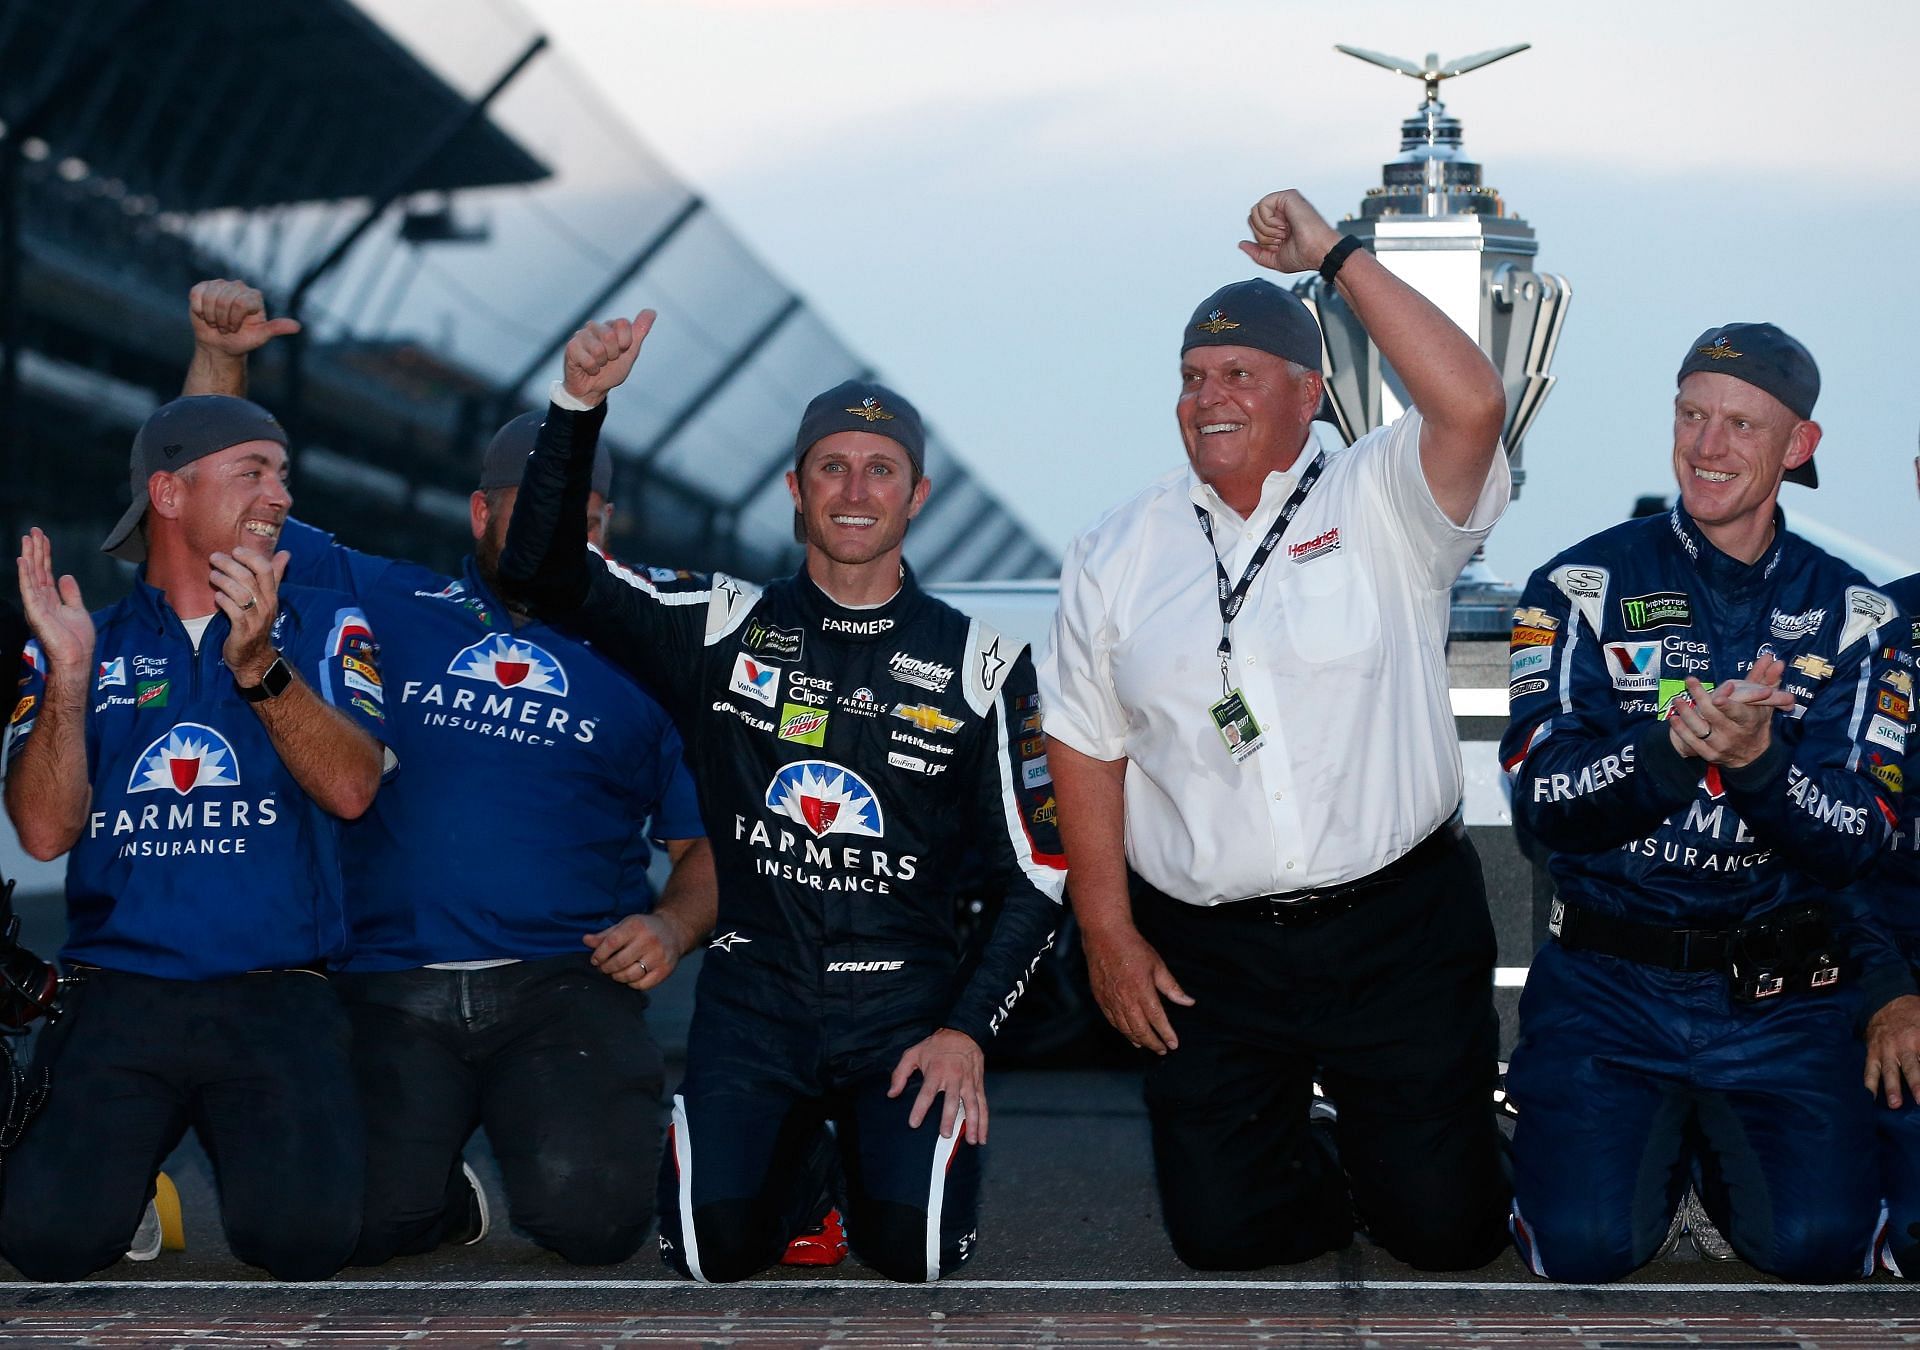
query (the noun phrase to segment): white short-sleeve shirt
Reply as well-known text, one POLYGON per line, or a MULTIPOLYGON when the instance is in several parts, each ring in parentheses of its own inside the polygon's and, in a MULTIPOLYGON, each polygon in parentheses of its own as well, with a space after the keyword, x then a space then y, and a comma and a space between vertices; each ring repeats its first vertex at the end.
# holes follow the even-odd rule
POLYGON ((1455 525, 1432 499, 1419 457, 1420 416, 1412 412, 1330 455, 1323 473, 1249 591, 1233 627, 1230 679, 1266 732, 1261 750, 1236 765, 1207 710, 1223 693, 1217 646, 1222 632, 1213 553, 1194 513, 1196 503, 1209 512, 1227 576, 1234 584, 1312 459, 1310 446, 1289 472, 1270 474, 1252 518, 1243 520, 1187 467, 1167 474, 1076 538, 1063 562, 1060 609, 1038 669, 1047 733, 1097 760, 1125 759, 1125 835, 1129 863, 1170 897, 1205 905, 1353 881, 1396 860, 1447 820, 1461 801, 1463 782, 1444 661, 1451 584, 1509 502, 1511 473, 1498 453, 1466 526, 1455 525))

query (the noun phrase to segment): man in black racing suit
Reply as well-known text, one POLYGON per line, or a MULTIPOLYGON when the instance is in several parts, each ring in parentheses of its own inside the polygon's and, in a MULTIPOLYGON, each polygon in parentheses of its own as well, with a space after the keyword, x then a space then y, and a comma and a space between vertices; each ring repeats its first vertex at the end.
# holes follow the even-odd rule
POLYGON ((850 381, 813 400, 802 419, 789 480, 807 557, 796 576, 761 587, 726 576, 623 567, 587 550, 584 500, 607 393, 625 379, 653 317, 640 318, 586 326, 567 346, 564 372, 522 485, 500 572, 548 620, 572 629, 642 680, 680 724, 718 863, 719 919, 698 984, 687 1066, 661 1168, 661 1248, 668 1263, 700 1281, 740 1280, 771 1264, 819 1200, 819 1175, 809 1169, 833 1120, 845 1174, 848 1237, 861 1259, 895 1280, 933 1280, 955 1269, 973 1250, 979 1146, 988 1138, 982 1045, 998 1030, 1055 930, 1064 875, 1042 738, 1035 672, 1026 648, 922 592, 900 557, 907 524, 927 498, 922 425, 911 406, 883 386, 850 381), (985 854, 1005 902, 976 965, 962 970, 954 882, 969 848, 985 854), (945 1099, 937 1127, 921 1128, 938 1098, 945 1099))

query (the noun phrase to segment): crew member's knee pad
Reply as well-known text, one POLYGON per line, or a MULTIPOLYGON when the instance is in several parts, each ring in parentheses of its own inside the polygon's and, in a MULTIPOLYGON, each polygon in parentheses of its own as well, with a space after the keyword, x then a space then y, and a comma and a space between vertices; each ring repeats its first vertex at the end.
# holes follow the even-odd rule
POLYGON ((1599 1197, 1596 1203, 1574 1206, 1556 1206, 1523 1215, 1517 1202, 1513 1208, 1509 1226, 1519 1253, 1535 1273, 1557 1281, 1576 1283, 1609 1283, 1623 1278, 1649 1261, 1660 1243, 1657 1236, 1650 1242, 1635 1237, 1629 1215, 1620 1211, 1622 1205, 1611 1197, 1599 1197))
POLYGON ((868 1201, 848 1224, 848 1241, 854 1253, 865 1264, 892 1281, 911 1283, 937 1281, 944 1273, 950 1273, 971 1254, 971 1246, 958 1251, 929 1251, 928 1214, 917 1207, 881 1201, 868 1201))

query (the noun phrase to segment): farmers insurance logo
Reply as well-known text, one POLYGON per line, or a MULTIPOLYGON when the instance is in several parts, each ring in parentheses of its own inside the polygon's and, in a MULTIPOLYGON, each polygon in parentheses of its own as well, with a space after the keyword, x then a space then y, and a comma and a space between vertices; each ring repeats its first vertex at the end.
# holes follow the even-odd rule
POLYGON ((128 784, 128 794, 169 790, 184 796, 198 788, 239 786, 236 755, 228 741, 215 729, 198 723, 180 723, 148 746, 139 757, 128 784))
POLYGON ((568 680, 564 669, 554 657, 537 645, 502 634, 494 634, 458 652, 448 668, 449 674, 523 692, 565 697, 568 691, 568 680))
POLYGON ((803 824, 816 838, 836 833, 877 838, 884 837, 883 813, 875 793, 857 774, 835 763, 822 760, 804 760, 783 767, 770 782, 763 801, 768 809, 803 824))

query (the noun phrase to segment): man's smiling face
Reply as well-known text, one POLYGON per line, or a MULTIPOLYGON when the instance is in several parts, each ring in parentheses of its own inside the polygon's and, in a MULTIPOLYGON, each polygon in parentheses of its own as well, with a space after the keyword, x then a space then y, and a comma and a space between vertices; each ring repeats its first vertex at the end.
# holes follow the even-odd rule
POLYGON ((1181 389, 1176 414, 1186 452, 1197 475, 1218 489, 1223 481, 1258 484, 1270 472, 1289 469, 1307 441, 1311 421, 1321 402, 1321 377, 1267 352, 1245 347, 1200 346, 1184 352, 1181 362, 1181 389))

